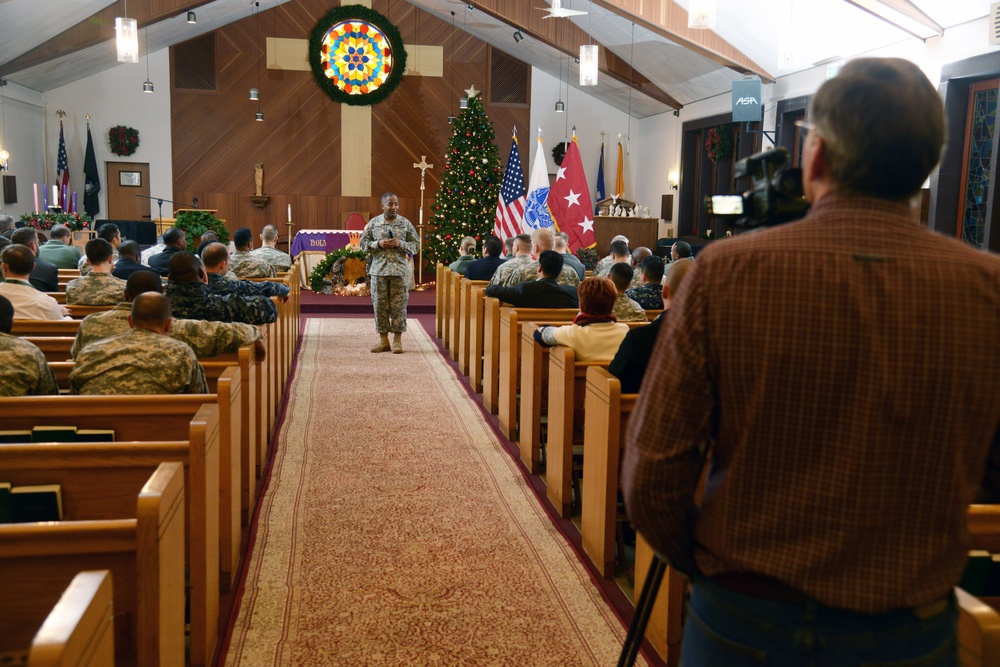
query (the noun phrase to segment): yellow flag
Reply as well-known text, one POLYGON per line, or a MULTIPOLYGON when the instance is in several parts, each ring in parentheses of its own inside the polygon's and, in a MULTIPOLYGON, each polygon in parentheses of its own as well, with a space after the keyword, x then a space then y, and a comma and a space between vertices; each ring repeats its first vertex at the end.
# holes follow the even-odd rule
POLYGON ((623 163, 623 150, 620 141, 618 144, 618 162, 616 176, 616 182, 615 193, 618 197, 622 197, 624 192, 623 163))

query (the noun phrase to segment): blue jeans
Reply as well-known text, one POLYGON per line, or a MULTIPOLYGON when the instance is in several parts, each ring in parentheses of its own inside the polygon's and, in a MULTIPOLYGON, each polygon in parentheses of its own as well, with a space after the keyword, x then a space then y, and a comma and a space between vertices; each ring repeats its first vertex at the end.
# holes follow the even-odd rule
POLYGON ((826 607, 814 601, 798 604, 776 602, 738 593, 704 578, 692 581, 690 602, 681 645, 681 667, 742 667, 747 666, 858 667, 958 667, 957 631, 958 609, 953 595, 945 611, 927 618, 919 618, 911 609, 874 614, 863 614, 826 607))

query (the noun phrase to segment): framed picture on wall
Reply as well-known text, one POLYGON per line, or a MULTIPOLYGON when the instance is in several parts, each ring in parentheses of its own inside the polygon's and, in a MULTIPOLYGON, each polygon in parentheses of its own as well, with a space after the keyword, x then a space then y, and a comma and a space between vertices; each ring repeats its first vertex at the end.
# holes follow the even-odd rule
POLYGON ((141 172, 137 171, 123 171, 119 173, 120 186, 135 187, 141 187, 141 172))
POLYGON ((12 204, 17 203, 16 176, 10 175, 5 175, 2 177, 3 189, 4 204, 12 204))

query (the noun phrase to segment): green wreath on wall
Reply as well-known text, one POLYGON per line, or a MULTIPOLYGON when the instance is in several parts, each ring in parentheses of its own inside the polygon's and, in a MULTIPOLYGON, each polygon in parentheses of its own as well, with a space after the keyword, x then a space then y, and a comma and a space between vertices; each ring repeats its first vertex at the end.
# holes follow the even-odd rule
POLYGON ((317 84, 336 102, 352 105, 373 105, 385 100, 400 83, 406 66, 407 56, 399 30, 382 14, 361 5, 347 5, 333 8, 318 21, 311 34, 309 46, 309 61, 317 84))

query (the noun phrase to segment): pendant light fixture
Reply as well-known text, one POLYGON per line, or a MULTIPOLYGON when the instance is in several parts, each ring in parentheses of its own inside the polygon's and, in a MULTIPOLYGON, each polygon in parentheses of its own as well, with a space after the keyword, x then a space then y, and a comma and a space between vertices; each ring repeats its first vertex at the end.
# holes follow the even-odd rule
POLYGON ((249 90, 249 99, 258 102, 258 108, 255 114, 255 120, 261 123, 264 119, 264 115, 261 109, 259 92, 260 82, 260 71, 261 51, 259 43, 259 2, 255 1, 252 7, 254 36, 253 41, 256 54, 257 85, 249 90))
MULTIPOLYGON (((580 46, 580 53, 579 86, 596 86, 598 83, 599 60, 598 44, 585 44, 580 46)), ((588 41, 592 41, 591 29, 593 13, 593 6, 591 1, 588 16, 588 41)))
MULTIPOLYGON (((463 95, 459 101, 459 108, 463 110, 468 108, 469 104, 469 99, 467 95, 463 95)), ((471 11, 475 8, 471 5, 467 5, 467 12, 464 16, 465 31, 467 34, 467 23, 468 11, 471 11)))
POLYGON ((147 75, 146 80, 143 84, 143 92, 152 94, 154 91, 154 84, 151 82, 149 72, 149 56, 148 33, 148 25, 144 30, 145 34, 146 48, 146 53, 147 75))
POLYGON ((124 17, 117 17, 115 21, 117 56, 118 62, 134 64, 138 64, 139 53, 138 44, 137 23, 135 19, 131 19, 127 17, 127 0, 125 0, 124 7, 124 17))
POLYGON ((5 98, 4 89, 8 83, 6 79, 0 78, 0 170, 5 170, 9 171, 9 159, 10 155, 6 148, 5 141, 6 136, 5 123, 5 98))
MULTIPOLYGON (((565 113, 565 105, 561 97, 562 89, 561 91, 562 81, 562 73, 563 53, 561 49, 561 40, 560 43, 560 60, 559 83, 559 98, 555 104, 554 109, 556 113, 565 113)), ((561 37, 561 29, 557 31, 557 41, 559 41, 561 37)))
MULTIPOLYGON (((454 45, 455 41, 455 12, 451 11, 452 22, 451 47, 449 56, 451 64, 450 71, 450 88, 452 95, 454 91, 454 71, 455 65, 454 61, 455 53, 454 45)), ((454 124, 456 117, 453 113, 450 113, 448 117, 448 124, 454 124)))

